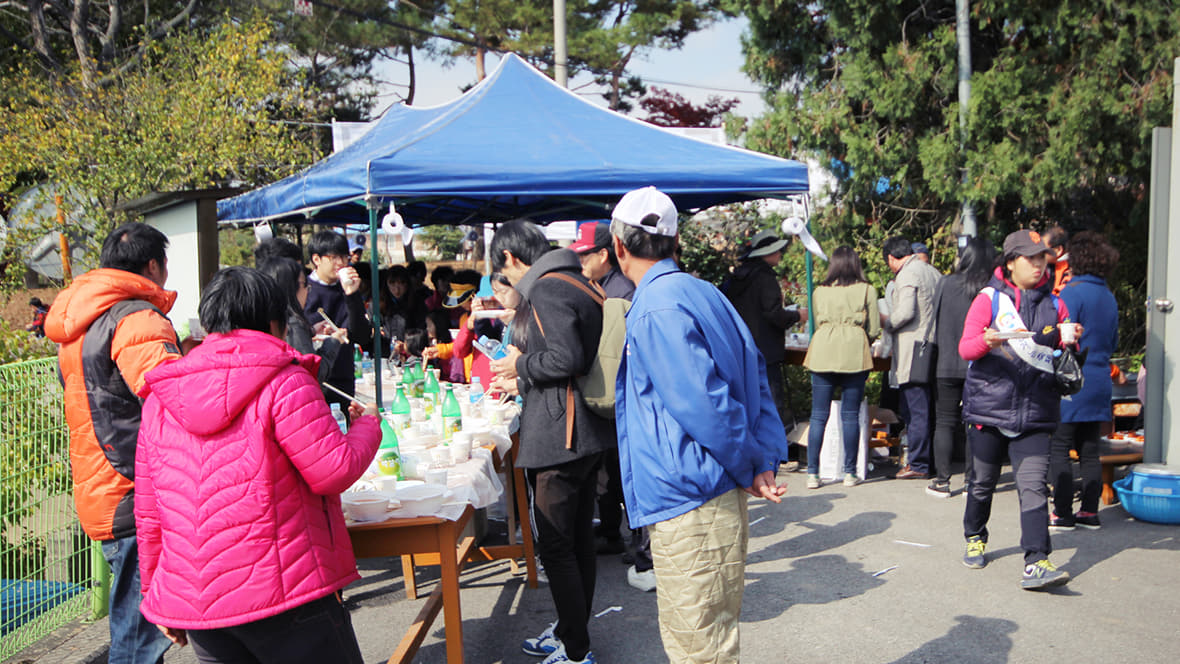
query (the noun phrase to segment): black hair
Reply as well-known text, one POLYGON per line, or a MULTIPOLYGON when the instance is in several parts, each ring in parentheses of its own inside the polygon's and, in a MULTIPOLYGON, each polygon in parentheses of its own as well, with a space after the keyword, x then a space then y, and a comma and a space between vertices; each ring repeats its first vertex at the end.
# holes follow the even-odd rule
POLYGON ((490 248, 492 269, 500 272, 507 263, 503 253, 506 251, 526 266, 531 266, 542 256, 551 250, 550 244, 543 231, 535 223, 522 219, 515 219, 504 223, 494 234, 490 248))
POLYGON ((297 297, 299 286, 299 276, 302 274, 306 280, 306 272, 300 264, 292 259, 284 257, 272 257, 265 260, 257 269, 264 274, 274 279, 278 288, 283 294, 284 300, 292 311, 301 312, 297 297))
POLYGON ((407 268, 411 277, 417 281, 421 282, 425 280, 427 273, 427 269, 425 263, 419 260, 415 260, 408 264, 407 268))
POLYGON ((309 256, 328 256, 332 255, 347 258, 350 254, 347 239, 342 235, 330 230, 323 230, 314 234, 310 239, 307 246, 309 256))
POLYGON ((233 266, 219 270, 205 287, 198 308, 199 318, 202 326, 208 333, 226 333, 239 328, 271 333, 271 322, 278 322, 284 329, 287 317, 287 305, 286 300, 274 279, 256 269, 240 266, 233 266))
POLYGON ((254 250, 255 267, 261 268, 263 263, 272 258, 285 258, 293 260, 299 264, 304 264, 304 259, 301 251, 295 243, 285 238, 274 237, 259 244, 254 250))
POLYGON ((885 240, 883 244, 883 257, 887 261, 890 256, 896 259, 903 259, 913 254, 912 242, 901 236, 894 236, 885 240))
POLYGON ((826 276, 821 285, 826 286, 849 286, 867 281, 863 271, 863 267, 860 258, 852 247, 845 245, 837 248, 833 252, 826 276))
POLYGON ((431 282, 437 286, 440 280, 451 283, 455 271, 452 267, 444 265, 440 265, 431 270, 430 277, 431 282))
POLYGON ((166 263, 166 250, 169 244, 168 238, 159 230, 147 224, 139 222, 130 222, 122 225, 113 231, 104 241, 100 257, 101 268, 112 268, 143 275, 151 260, 156 260, 161 269, 166 263))
POLYGON ((960 251, 955 273, 963 275, 964 282, 970 292, 978 292, 988 283, 994 270, 996 258, 996 252, 994 246, 983 238, 971 237, 966 242, 960 251))
POLYGON ((450 313, 446 310, 441 309, 429 313, 426 318, 433 323, 435 327, 435 338, 438 343, 453 343, 453 339, 450 332, 451 320, 450 313))
POLYGON ((425 329, 412 329, 406 331, 405 346, 406 344, 406 352, 413 357, 420 357, 425 349, 429 344, 429 340, 425 329))
POLYGON ((381 283, 388 285, 391 282, 399 281, 406 284, 407 289, 409 286, 409 272, 404 265, 390 265, 384 270, 386 275, 381 278, 381 283))
POLYGON ((33 297, 28 302, 29 306, 40 308, 42 308, 45 306, 41 300, 37 297, 33 297))
POLYGON ((457 272, 452 277, 450 282, 452 285, 457 284, 470 285, 479 287, 482 276, 477 270, 465 269, 457 272))
POLYGON ((1046 246, 1051 249, 1064 248, 1069 240, 1069 234, 1065 229, 1058 225, 1054 225, 1045 230, 1041 237, 1046 246))
POLYGON ((618 237, 628 252, 637 258, 651 260, 661 260, 672 257, 676 251, 679 239, 675 236, 666 236, 649 233, 641 228, 629 225, 617 219, 613 219, 610 226, 612 236, 618 237))

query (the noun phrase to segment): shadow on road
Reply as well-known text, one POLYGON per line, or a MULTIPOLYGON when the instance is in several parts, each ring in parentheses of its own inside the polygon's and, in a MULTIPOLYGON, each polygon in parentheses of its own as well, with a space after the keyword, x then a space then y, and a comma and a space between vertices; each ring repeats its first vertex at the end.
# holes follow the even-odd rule
POLYGON ((1010 634, 1018 631, 1018 625, 1011 620, 960 615, 955 618, 958 623, 943 636, 925 643, 915 650, 896 660, 891 664, 926 664, 940 662, 955 662, 959 664, 1003 664, 1008 662, 1013 644, 1010 634))

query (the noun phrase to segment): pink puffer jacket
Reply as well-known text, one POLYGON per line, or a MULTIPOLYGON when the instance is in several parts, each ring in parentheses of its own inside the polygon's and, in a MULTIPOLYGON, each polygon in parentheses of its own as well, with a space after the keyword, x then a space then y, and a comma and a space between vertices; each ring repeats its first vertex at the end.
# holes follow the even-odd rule
POLYGON ((174 628, 209 629, 238 625, 272 616, 338 590, 359 577, 338 496, 360 477, 375 455, 381 437, 378 418, 360 417, 345 436, 336 425, 315 378, 318 358, 300 355, 275 336, 239 329, 227 334, 212 334, 189 355, 148 372, 135 469, 135 503, 144 616, 153 623, 174 628))

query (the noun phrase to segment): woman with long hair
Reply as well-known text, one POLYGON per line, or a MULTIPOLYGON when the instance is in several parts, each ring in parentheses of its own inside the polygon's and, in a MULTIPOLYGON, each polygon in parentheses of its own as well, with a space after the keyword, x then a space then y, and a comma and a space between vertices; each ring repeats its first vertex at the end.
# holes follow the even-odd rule
POLYGON ((1099 529, 1098 509, 1101 492, 1101 465, 1099 457, 1099 426, 1111 419, 1112 382, 1108 364, 1118 338, 1118 310, 1115 298, 1105 281, 1119 260, 1119 253, 1098 233, 1088 231, 1076 234, 1068 243, 1071 277, 1059 293, 1071 314, 1071 319, 1084 327, 1079 346, 1087 354, 1083 368, 1084 384, 1080 392, 1062 401, 1060 422, 1050 442, 1050 482, 1053 486, 1053 513, 1050 518, 1050 529, 1055 530, 1073 530, 1076 525, 1088 529, 1099 529), (1074 482, 1069 449, 1077 449, 1082 480, 1080 511, 1073 513, 1074 482))
POLYGON ((856 472, 860 436, 859 425, 859 410, 864 394, 868 373, 872 366, 870 341, 880 333, 880 321, 877 305, 877 291, 865 278, 860 258, 850 246, 841 246, 833 252, 825 280, 814 291, 811 305, 816 327, 803 364, 812 374, 812 407, 808 442, 807 488, 820 488, 819 467, 820 451, 836 388, 841 388, 841 419, 844 456, 843 462, 844 486, 854 486, 862 481, 856 472))
MULTIPOLYGON (((950 467, 955 441, 965 439, 961 404, 968 363, 955 351, 962 336, 965 318, 971 302, 990 279, 995 265, 995 249, 989 242, 980 238, 969 238, 960 251, 954 273, 939 281, 935 294, 936 341, 939 348, 945 350, 938 355, 936 367, 934 454, 935 477, 926 489, 927 494, 941 498, 950 496, 950 467)), ((965 482, 970 482, 970 463, 965 472, 965 482)))

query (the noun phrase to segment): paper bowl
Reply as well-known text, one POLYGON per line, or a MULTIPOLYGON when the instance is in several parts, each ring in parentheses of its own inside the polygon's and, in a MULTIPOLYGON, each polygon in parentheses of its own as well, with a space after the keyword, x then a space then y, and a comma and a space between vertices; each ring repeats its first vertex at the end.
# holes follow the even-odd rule
POLYGON ((408 516, 431 516, 436 514, 443 505, 448 488, 442 485, 426 484, 412 486, 397 490, 395 496, 400 501, 403 512, 408 516))
POLYGON ((366 491, 364 492, 349 492, 341 495, 341 500, 344 512, 349 518, 355 521, 374 521, 383 518, 390 508, 391 496, 387 493, 376 491, 366 491))

